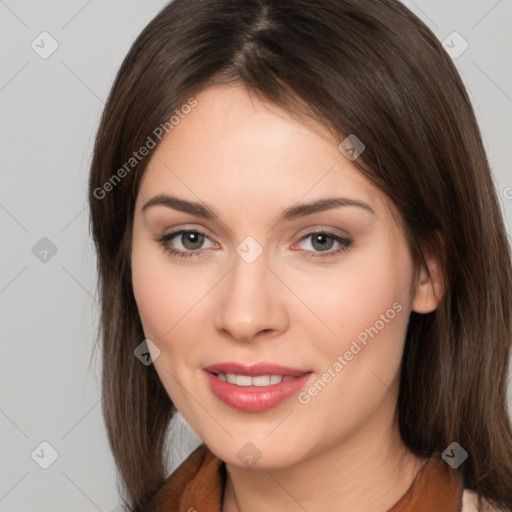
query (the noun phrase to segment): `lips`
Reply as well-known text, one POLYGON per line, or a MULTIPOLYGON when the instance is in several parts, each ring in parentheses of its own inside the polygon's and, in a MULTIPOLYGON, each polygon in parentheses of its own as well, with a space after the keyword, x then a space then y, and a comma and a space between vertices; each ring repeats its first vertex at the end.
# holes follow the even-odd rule
POLYGON ((268 363, 244 364, 230 362, 207 366, 203 369, 209 386, 214 395, 227 405, 235 409, 250 412, 260 412, 275 407, 288 398, 297 393, 307 384, 313 374, 311 370, 294 368, 268 363), (265 377, 271 377, 267 382, 277 382, 266 386, 265 377), (260 385, 252 385, 256 383, 260 385))

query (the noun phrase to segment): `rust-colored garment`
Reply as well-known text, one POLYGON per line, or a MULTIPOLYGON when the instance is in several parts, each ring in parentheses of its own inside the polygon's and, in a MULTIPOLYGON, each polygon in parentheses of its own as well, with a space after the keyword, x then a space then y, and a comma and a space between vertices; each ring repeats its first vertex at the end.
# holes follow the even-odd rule
MULTIPOLYGON (((226 479, 226 471, 224 462, 213 454, 203 443, 185 460, 165 482, 153 499, 151 505, 143 512, 221 512, 223 496, 226 479)), ((458 473, 450 468, 437 454, 429 459, 418 473, 408 490, 388 512, 460 512, 462 507, 463 483, 458 473)))

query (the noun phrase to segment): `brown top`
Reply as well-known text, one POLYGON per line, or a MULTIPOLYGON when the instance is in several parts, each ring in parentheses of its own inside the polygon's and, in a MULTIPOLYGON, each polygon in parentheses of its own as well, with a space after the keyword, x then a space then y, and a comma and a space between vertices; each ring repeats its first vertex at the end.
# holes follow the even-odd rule
MULTIPOLYGON (((203 443, 189 455, 164 483, 144 512, 221 512, 223 496, 226 480, 226 474, 225 463, 211 452, 203 443)), ((463 482, 457 472, 449 467, 438 454, 431 457, 418 473, 408 490, 388 512, 460 512, 462 508, 463 482)))

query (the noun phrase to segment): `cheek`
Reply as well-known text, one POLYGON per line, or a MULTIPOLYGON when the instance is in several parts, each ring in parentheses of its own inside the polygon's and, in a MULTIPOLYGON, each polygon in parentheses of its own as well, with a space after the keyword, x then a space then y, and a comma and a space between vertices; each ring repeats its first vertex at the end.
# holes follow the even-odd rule
MULTIPOLYGON (((350 397, 360 397, 362 392, 376 400, 396 378, 399 372, 410 309, 410 288, 413 277, 413 263, 404 241, 393 244, 386 242, 375 246, 375 250, 362 252, 349 259, 334 279, 332 274, 327 273, 317 276, 314 288, 309 287, 308 303, 314 304, 314 311, 321 322, 314 318, 309 324, 311 340, 322 338, 322 343, 317 343, 309 349, 312 360, 321 361, 319 377, 330 371, 323 380, 332 380, 335 384, 329 384, 330 392, 325 393, 326 405, 333 396, 343 390, 344 400, 350 401, 350 397), (345 394, 349 390, 354 393, 349 396, 345 394)), ((300 293, 308 294, 307 279, 303 280, 300 293)))
POLYGON ((146 336, 153 341, 160 338, 159 334, 165 329, 164 325, 169 323, 169 311, 173 305, 168 303, 169 297, 162 297, 162 293, 165 292, 165 287, 162 282, 157 279, 159 271, 158 264, 156 267, 153 261, 148 262, 147 258, 150 254, 137 244, 134 244, 132 252, 132 281, 133 291, 140 317, 144 330, 146 336))
POLYGON ((169 261, 167 254, 157 247, 154 242, 145 240, 138 240, 134 237, 131 262, 132 266, 132 281, 133 291, 145 335, 157 345, 161 351, 171 355, 177 352, 186 345, 189 346, 189 338, 195 338, 194 326, 199 324, 202 308, 201 299, 205 297, 212 285, 207 279, 199 279, 196 272, 192 269, 169 261))
POLYGON ((408 281, 395 272, 391 263, 386 269, 368 268, 357 277, 353 277, 347 285, 347 292, 338 302, 342 309, 331 308, 331 317, 338 320, 335 325, 337 334, 344 340, 356 340, 364 347, 370 339, 385 338, 387 346, 394 345, 399 346, 402 341, 401 335, 408 316, 403 314, 408 308, 408 281))
MULTIPOLYGON (((316 380, 298 396, 299 403, 304 405, 304 415, 311 431, 318 430, 327 439, 336 439, 357 429, 372 418, 382 418, 377 412, 385 409, 398 391, 398 380, 409 313, 408 304, 407 269, 402 266, 403 273, 397 272, 394 279, 390 278, 394 264, 386 269, 369 268, 364 272, 355 274, 337 286, 331 286, 331 291, 321 303, 317 303, 322 319, 335 331, 335 335, 322 335, 322 341, 310 349, 311 360, 316 361, 317 373, 316 380)), ((311 330, 310 339, 315 339, 311 330)))
POLYGON ((180 312, 182 302, 178 300, 176 288, 180 289, 180 284, 170 280, 169 267, 165 265, 165 255, 151 246, 152 242, 143 239, 135 234, 133 239, 131 263, 132 269, 132 281, 133 291, 145 335, 161 347, 161 341, 165 339, 165 335, 172 329, 180 312))
MULTIPOLYGON (((413 274, 412 260, 406 247, 400 245, 393 247, 390 243, 376 244, 374 249, 352 255, 340 263, 339 271, 333 272, 331 268, 321 272, 316 272, 313 280, 306 274, 295 276, 294 289, 304 302, 311 306, 310 327, 323 335, 328 352, 349 349, 351 341, 359 338, 362 343, 373 336, 389 336, 393 340, 402 341, 402 337, 396 336, 402 333, 407 322, 407 312, 410 308, 410 290, 413 274)), ((300 323, 305 320, 296 319, 300 323)))

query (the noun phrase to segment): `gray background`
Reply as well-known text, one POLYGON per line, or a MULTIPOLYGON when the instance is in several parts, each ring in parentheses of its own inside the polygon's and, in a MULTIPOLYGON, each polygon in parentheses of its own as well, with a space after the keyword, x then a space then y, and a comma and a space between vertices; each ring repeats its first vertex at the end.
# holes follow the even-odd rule
MULTIPOLYGON (((0 0, 2 65, 0 78, 2 181, 0 196, 0 220, 2 232, 0 283, 2 341, 0 413, 1 442, 0 511, 113 511, 119 503, 114 463, 108 447, 99 398, 100 358, 92 353, 98 315, 94 253, 89 235, 86 189, 91 150, 101 111, 118 67, 136 36, 164 4, 163 0, 114 0, 31 1, 0 0), (39 443, 48 442, 59 456, 47 470, 39 467, 52 461, 52 451, 39 443), (40 33, 47 31, 59 46, 49 57, 53 39, 40 33)), ((470 46, 454 59, 469 90, 479 119, 509 231, 512 217, 511 126, 512 98, 511 61, 511 0, 403 1, 407 6, 427 23, 441 41, 446 40, 451 52, 460 53, 465 42, 450 34, 456 30, 470 46)), ((171 470, 199 441, 184 429, 183 442, 174 455, 171 470)))

